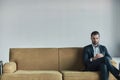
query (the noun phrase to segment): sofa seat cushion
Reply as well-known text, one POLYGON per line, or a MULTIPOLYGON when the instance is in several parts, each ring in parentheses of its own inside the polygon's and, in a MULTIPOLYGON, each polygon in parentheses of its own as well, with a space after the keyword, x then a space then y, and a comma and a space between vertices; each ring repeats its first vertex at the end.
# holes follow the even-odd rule
MULTIPOLYGON (((100 75, 99 77, 100 72, 96 71, 97 72, 87 71, 62 71, 63 76, 64 80, 100 80, 100 75)), ((110 78, 109 76, 110 79, 108 80, 115 80, 115 78, 110 72, 110 78)))
POLYGON ((56 71, 27 71, 23 70, 19 70, 14 73, 8 73, 10 74, 7 73, 3 74, 2 79, 0 80, 62 80, 62 74, 60 72, 56 71))

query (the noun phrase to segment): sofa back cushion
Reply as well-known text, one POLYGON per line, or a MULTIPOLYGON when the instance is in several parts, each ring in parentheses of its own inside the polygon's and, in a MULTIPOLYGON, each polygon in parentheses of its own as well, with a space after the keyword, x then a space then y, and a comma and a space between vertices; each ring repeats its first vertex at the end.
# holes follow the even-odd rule
POLYGON ((12 61, 16 62, 17 66, 17 69, 20 70, 58 70, 58 49, 56 48, 11 48, 10 51, 10 56, 9 60, 12 61))
POLYGON ((83 54, 83 48, 59 48, 59 60, 60 58, 59 62, 60 66, 60 70, 83 70, 84 69, 83 60, 82 62, 83 58, 82 60, 83 54))

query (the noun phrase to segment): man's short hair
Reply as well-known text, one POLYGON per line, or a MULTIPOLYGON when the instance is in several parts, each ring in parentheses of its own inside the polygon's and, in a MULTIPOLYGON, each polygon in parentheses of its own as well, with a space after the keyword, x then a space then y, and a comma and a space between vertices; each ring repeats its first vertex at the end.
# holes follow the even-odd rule
POLYGON ((94 35, 99 35, 100 36, 99 32, 98 31, 94 31, 91 33, 91 37, 94 35))

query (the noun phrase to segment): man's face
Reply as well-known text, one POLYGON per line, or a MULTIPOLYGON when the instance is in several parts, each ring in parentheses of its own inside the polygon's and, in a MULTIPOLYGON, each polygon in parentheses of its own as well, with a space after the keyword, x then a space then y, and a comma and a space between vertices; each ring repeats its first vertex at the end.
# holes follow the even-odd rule
POLYGON ((92 44, 96 45, 99 44, 100 36, 98 35, 92 35, 91 38, 92 44))

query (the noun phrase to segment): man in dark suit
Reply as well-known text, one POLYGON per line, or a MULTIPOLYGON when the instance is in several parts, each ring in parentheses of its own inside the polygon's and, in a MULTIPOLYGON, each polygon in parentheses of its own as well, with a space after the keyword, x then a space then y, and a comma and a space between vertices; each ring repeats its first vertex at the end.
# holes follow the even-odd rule
POLYGON ((117 80, 120 80, 120 73, 119 73, 120 71, 111 64, 110 61, 112 59, 109 53, 108 52, 106 47, 100 44, 99 43, 100 39, 100 35, 98 31, 93 31, 91 34, 91 38, 92 44, 88 45, 84 47, 84 51, 82 52, 84 52, 83 59, 86 69, 86 70, 91 71, 100 71, 100 76, 101 80, 108 80, 109 75, 109 71, 115 76, 117 80))

